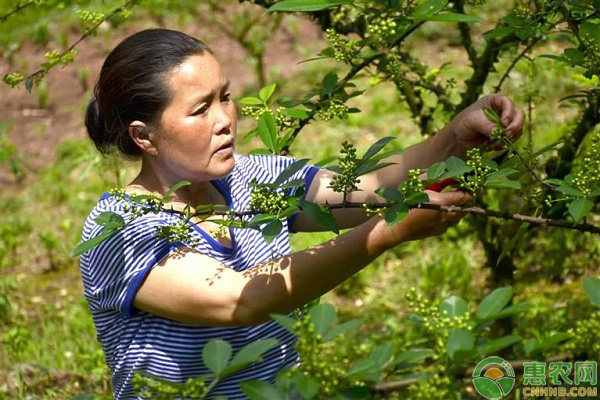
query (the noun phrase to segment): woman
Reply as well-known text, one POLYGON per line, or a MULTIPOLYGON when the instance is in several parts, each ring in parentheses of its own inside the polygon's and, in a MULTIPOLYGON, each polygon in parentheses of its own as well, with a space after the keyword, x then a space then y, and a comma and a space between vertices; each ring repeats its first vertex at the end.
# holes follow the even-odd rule
MULTIPOLYGON (((385 251, 404 242, 439 234, 459 222, 460 215, 413 209, 406 218, 392 228, 379 218, 368 218, 360 208, 335 211, 340 228, 355 228, 319 246, 291 254, 287 232, 323 230, 302 213, 284 223, 284 231, 269 245, 256 230, 232 229, 223 237, 209 234, 215 223, 199 220, 193 231, 194 243, 170 243, 155 236, 157 228, 180 221, 178 214, 170 212, 148 213, 81 257, 81 268, 86 296, 111 373, 115 399, 136 397, 130 382, 136 370, 178 383, 207 372, 201 360, 202 348, 209 339, 220 338, 231 342, 234 351, 259 338, 278 338, 279 345, 264 355, 263 360, 221 381, 210 394, 242 399, 239 382, 252 379, 273 380, 277 371, 298 361, 293 348, 295 337, 270 320, 271 313, 288 313, 336 287, 385 251)), ((249 180, 255 178, 262 182, 272 181, 294 158, 261 155, 245 156, 234 153, 236 113, 221 67, 205 44, 180 32, 158 29, 139 32, 120 43, 105 60, 85 119, 89 135, 102 153, 116 147, 126 158, 142 158, 141 173, 125 188, 128 193, 164 195, 170 186, 184 180, 193 183, 176 191, 170 205, 180 209, 186 205, 223 204, 236 211, 246 211, 250 198, 249 180)), ((424 168, 451 155, 462 156, 469 147, 485 145, 494 126, 483 116, 482 106, 493 106, 500 114, 511 138, 519 136, 524 116, 506 96, 485 97, 462 112, 437 135, 387 160, 397 164, 361 177, 360 191, 352 193, 349 200, 362 202, 382 200, 372 192, 379 187, 396 187, 405 177, 409 168, 424 168)), ((293 177, 306 180, 305 199, 318 203, 340 203, 341 195, 328 188, 334 172, 307 165, 293 177)), ((129 220, 128 200, 104 194, 86 221, 82 240, 92 239, 103 229, 94 220, 102 212, 113 211, 129 220)), ((446 193, 429 192, 431 203, 460 206, 471 199, 466 193, 455 191, 446 193)))

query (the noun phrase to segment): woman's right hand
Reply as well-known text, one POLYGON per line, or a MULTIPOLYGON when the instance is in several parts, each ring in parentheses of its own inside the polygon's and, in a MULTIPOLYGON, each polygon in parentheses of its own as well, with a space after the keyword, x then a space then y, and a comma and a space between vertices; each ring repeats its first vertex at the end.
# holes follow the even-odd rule
MULTIPOLYGON (((461 213, 419 209, 411 209, 408 214, 402 221, 391 227, 382 219, 379 223, 380 232, 386 248, 392 248, 404 242, 421 239, 426 237, 438 235, 443 233, 449 228, 456 225, 465 214, 461 213)), ((429 197, 429 203, 433 204, 463 206, 473 199, 471 195, 464 191, 459 190, 442 193, 426 190, 429 197)))

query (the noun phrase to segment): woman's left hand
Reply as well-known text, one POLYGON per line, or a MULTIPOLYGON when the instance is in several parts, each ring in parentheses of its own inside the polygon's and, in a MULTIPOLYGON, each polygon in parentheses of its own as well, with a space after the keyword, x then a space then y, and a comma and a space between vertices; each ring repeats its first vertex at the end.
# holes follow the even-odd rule
POLYGON ((498 150, 502 148, 502 145, 494 145, 490 140, 491 133, 496 128, 496 124, 488 119, 483 112, 484 107, 492 108, 500 117, 501 124, 506 128, 506 136, 509 140, 514 141, 519 137, 522 131, 525 115, 522 109, 516 107, 514 103, 507 97, 503 95, 488 95, 476 101, 457 115, 450 123, 458 144, 466 150, 476 147, 483 147, 487 150, 498 150))

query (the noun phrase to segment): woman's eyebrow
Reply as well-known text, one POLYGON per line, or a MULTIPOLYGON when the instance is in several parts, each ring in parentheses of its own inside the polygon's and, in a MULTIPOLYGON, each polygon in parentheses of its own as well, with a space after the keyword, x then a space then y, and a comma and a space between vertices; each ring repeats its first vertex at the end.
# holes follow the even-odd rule
MULTIPOLYGON (((194 102, 193 100, 194 105, 197 105, 215 95, 217 90, 216 89, 212 91, 201 95, 195 98, 194 102)), ((220 88, 219 92, 222 93, 229 89, 230 84, 231 82, 229 79, 225 79, 222 84, 220 88)))

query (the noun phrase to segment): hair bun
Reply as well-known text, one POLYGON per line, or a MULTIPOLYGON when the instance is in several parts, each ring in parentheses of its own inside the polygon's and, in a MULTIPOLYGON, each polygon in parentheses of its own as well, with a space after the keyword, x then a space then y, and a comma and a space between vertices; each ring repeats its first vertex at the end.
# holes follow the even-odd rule
POLYGON ((98 149, 102 153, 106 153, 109 146, 106 128, 104 121, 100 115, 96 96, 92 96, 86 110, 85 120, 85 124, 88 134, 98 149))

